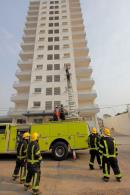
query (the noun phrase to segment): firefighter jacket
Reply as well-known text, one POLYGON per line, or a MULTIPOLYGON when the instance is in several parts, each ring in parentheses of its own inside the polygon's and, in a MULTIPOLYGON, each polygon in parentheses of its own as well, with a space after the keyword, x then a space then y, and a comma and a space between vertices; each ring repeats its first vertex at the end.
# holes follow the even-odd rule
POLYGON ((95 134, 91 133, 88 137, 88 145, 91 151, 92 150, 98 150, 99 148, 99 146, 100 138, 98 134, 95 134))
POLYGON ((31 164, 39 164, 39 166, 42 159, 41 153, 39 147, 38 141, 31 141, 29 145, 28 144, 27 157, 27 162, 31 164))
POLYGON ((108 158, 111 157, 116 157, 118 154, 117 146, 113 137, 107 136, 103 136, 100 141, 99 151, 100 153, 101 154, 106 157, 108 158))
POLYGON ((26 159, 27 149, 28 145, 28 141, 24 139, 23 139, 18 143, 17 150, 17 159, 22 160, 22 159, 26 159))

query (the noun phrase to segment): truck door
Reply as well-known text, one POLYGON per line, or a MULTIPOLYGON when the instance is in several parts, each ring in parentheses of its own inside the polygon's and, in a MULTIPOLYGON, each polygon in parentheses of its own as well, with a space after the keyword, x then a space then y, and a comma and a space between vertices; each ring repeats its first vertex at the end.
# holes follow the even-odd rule
POLYGON ((7 127, 6 129, 7 125, 0 125, 0 153, 5 153, 6 151, 6 145, 7 143, 6 144, 7 132, 7 127))

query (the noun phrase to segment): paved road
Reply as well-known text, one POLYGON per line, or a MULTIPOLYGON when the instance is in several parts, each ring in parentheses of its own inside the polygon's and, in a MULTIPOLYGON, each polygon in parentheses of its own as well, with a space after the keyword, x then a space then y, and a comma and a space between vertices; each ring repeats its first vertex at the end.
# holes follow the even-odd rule
MULTIPOLYGON (((129 167, 130 159, 130 137, 123 137, 119 136, 121 137, 116 137, 116 139, 119 144, 119 162, 121 171, 123 175, 123 179, 121 183, 116 182, 113 172, 109 183, 105 183, 101 180, 102 176, 102 171, 98 167, 96 162, 95 165, 95 170, 90 171, 88 167, 89 155, 88 151, 79 151, 77 155, 78 159, 74 162, 70 156, 68 160, 60 162, 53 161, 49 155, 44 155, 44 164, 42 167, 42 174, 40 188, 43 195, 101 195, 123 195, 130 194, 130 165, 129 167)), ((0 195, 28 195, 32 192, 24 192, 23 186, 17 182, 13 182, 11 179, 11 175, 13 171, 15 163, 14 157, 1 156, 0 167, 0 195)))

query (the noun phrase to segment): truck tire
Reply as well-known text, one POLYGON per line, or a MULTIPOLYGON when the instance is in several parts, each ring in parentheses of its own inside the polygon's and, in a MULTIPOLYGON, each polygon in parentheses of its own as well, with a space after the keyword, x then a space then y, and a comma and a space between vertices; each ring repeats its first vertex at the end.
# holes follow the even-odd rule
POLYGON ((60 160, 65 160, 67 158, 68 154, 68 148, 66 144, 66 143, 60 141, 58 142, 57 142, 53 145, 52 150, 52 154, 55 159, 55 160, 62 161, 60 160))

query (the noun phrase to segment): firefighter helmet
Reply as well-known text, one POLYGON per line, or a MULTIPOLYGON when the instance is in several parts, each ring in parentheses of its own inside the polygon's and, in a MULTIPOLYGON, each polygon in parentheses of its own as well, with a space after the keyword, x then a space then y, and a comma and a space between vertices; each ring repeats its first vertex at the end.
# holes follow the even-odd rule
POLYGON ((96 127, 92 128, 92 133, 95 134, 97 133, 97 129, 95 128, 96 127))
POLYGON ((30 135, 29 132, 25 132, 23 135, 24 140, 25 139, 29 139, 30 135))
POLYGON ((39 139, 39 134, 35 132, 34 132, 31 137, 33 142, 34 141, 35 141, 39 139))
POLYGON ((108 128, 104 128, 104 134, 108 136, 112 135, 111 134, 109 129, 108 128))

